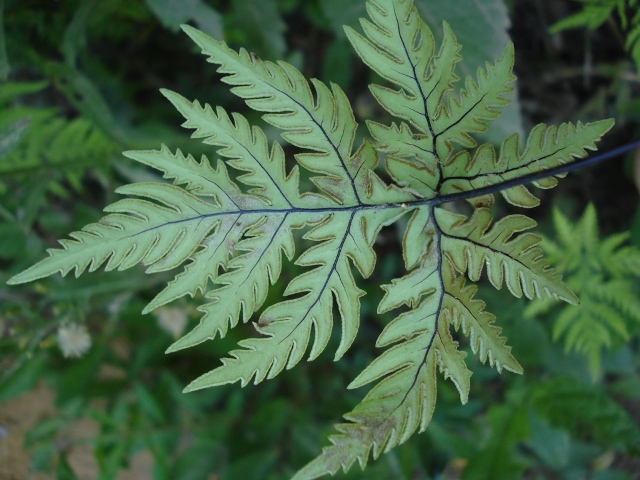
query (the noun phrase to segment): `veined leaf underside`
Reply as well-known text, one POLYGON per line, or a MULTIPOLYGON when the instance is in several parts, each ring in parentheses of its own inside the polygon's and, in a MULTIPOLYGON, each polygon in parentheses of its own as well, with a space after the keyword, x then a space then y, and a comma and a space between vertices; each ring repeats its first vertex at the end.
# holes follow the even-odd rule
POLYGON ((124 152, 126 156, 161 172, 170 183, 138 183, 117 190, 129 197, 106 208, 108 216, 61 241, 62 248, 48 250, 49 257, 9 280, 16 285, 57 273, 123 269, 142 263, 150 273, 183 268, 145 308, 145 313, 186 295, 204 294, 201 323, 167 349, 171 353, 226 334, 241 321, 247 323, 264 304, 270 287, 280 279, 284 255, 304 270, 287 285, 282 301, 266 307, 255 324, 259 336, 243 340, 218 367, 193 381, 187 391, 233 382, 258 383, 300 363, 307 352, 312 361, 326 348, 333 328, 334 309, 337 305, 342 337, 334 358, 339 359, 353 343, 359 327, 361 290, 357 285, 352 266, 365 278, 372 274, 377 260, 373 247, 380 230, 404 216, 408 218, 401 243, 406 273, 386 284, 377 312, 405 309, 382 330, 376 346, 388 348, 349 385, 353 388, 376 382, 360 404, 347 415, 323 453, 296 474, 296 479, 311 478, 349 468, 356 460, 364 467, 371 451, 375 458, 427 427, 435 407, 437 370, 454 383, 464 404, 468 399, 471 373, 465 365, 466 353, 453 338, 451 328, 467 336, 471 352, 500 371, 523 371, 483 302, 475 297, 482 271, 495 288, 506 287, 515 297, 546 297, 574 303, 578 300, 543 257, 533 219, 516 213, 494 221, 490 208, 499 189, 508 203, 528 209, 540 202, 524 183, 551 189, 577 157, 582 159, 614 122, 610 121, 534 127, 522 147, 518 135, 508 136, 498 150, 471 137, 484 132, 510 99, 514 48, 509 43, 502 56, 459 84, 456 70, 461 48, 446 22, 443 40, 437 51, 433 36, 410 0, 369 0, 361 34, 347 27, 347 36, 361 59, 387 82, 370 88, 375 98, 396 120, 390 124, 367 122, 373 140, 354 148, 356 122, 346 95, 338 86, 307 80, 291 64, 264 62, 242 50, 238 52, 190 27, 184 27, 235 93, 302 152, 295 155, 296 166, 287 172, 285 150, 241 115, 186 99, 175 92, 161 91, 184 117, 184 126, 218 152, 214 164, 162 146, 160 150, 124 152), (444 207, 445 202, 466 199, 474 211, 468 218, 444 207), (316 190, 300 193, 300 168, 309 171, 316 190), (304 228, 309 249, 296 253, 295 232, 304 228), (375 172, 382 154, 390 185, 375 172))

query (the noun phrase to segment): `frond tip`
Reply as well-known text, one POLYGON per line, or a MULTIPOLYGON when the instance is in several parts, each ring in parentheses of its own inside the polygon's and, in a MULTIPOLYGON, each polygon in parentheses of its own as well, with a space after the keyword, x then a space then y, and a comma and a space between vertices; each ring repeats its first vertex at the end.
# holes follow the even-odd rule
POLYGON ((48 249, 49 257, 10 279, 8 283, 13 284, 28 282, 57 273, 65 275, 74 269, 76 278, 86 270, 93 272, 105 263, 105 271, 117 269, 122 270, 132 267, 139 263, 152 267, 157 271, 172 269, 188 259, 216 223, 215 213, 217 206, 176 187, 166 184, 138 183, 119 188, 116 192, 139 197, 121 200, 104 209, 110 213, 97 223, 89 224, 80 231, 72 233, 70 239, 60 241, 62 249, 48 249))

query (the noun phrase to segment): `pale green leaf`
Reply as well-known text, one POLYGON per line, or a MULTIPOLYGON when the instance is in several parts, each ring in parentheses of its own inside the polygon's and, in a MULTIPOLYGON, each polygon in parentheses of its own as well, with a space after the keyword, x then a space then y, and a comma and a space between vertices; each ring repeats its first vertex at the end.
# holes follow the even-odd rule
POLYGON ((466 335, 470 337, 470 345, 473 352, 478 355, 483 363, 489 360, 489 365, 494 366, 500 372, 505 368, 515 373, 522 373, 523 369, 511 353, 511 347, 505 346, 506 338, 500 336, 501 328, 494 326, 495 316, 484 310, 485 305, 483 301, 473 298, 477 290, 477 286, 473 285, 465 286, 464 277, 455 278, 452 267, 444 270, 444 279, 447 286, 442 308, 447 322, 457 330, 461 330, 466 335))
POLYGON ((357 171, 350 163, 356 126, 351 107, 344 93, 337 85, 333 85, 331 90, 319 81, 312 80, 315 91, 313 95, 309 84, 299 71, 287 63, 281 62, 277 64, 262 61, 243 50, 238 54, 224 44, 188 26, 183 26, 184 31, 202 48, 203 53, 209 56, 209 62, 219 64, 218 72, 226 76, 221 80, 233 86, 232 92, 245 100, 249 107, 265 113, 263 117, 267 122, 285 131, 282 135, 288 142, 313 152, 296 154, 296 159, 299 164, 313 172, 323 174, 312 179, 319 188, 340 204, 361 203, 353 178, 357 171))
MULTIPOLYGON (((517 297, 548 299, 534 311, 547 311, 553 298, 576 304, 577 298, 541 254, 541 237, 529 231, 537 224, 525 215, 514 214, 492 221, 493 193, 477 189, 512 182, 503 195, 512 204, 531 208, 539 202, 524 184, 529 176, 584 157, 614 122, 610 121, 534 127, 521 150, 518 135, 507 136, 498 152, 488 143, 476 148, 475 134, 484 134, 508 104, 513 87, 513 46, 509 43, 498 60, 484 65, 458 89, 461 44, 445 21, 439 46, 411 0, 370 0, 365 4, 370 18, 361 22, 363 34, 347 27, 346 35, 361 58, 388 83, 370 87, 379 104, 399 120, 386 125, 368 121, 373 142, 366 139, 354 149, 357 125, 349 102, 341 88, 306 78, 290 64, 265 62, 244 50, 239 52, 191 27, 183 27, 238 96, 280 132, 296 153, 287 160, 288 148, 268 141, 265 133, 242 116, 161 90, 186 120, 182 125, 215 150, 213 162, 167 149, 125 152, 126 157, 160 171, 169 183, 136 183, 117 190, 128 197, 106 208, 108 216, 61 241, 63 249, 49 249, 49 257, 9 280, 16 284, 58 273, 129 268, 142 263, 150 273, 182 268, 144 309, 145 313, 186 295, 203 297, 200 323, 167 349, 171 353, 223 335, 242 322, 255 321, 256 335, 241 340, 220 365, 190 383, 187 392, 228 383, 260 383, 305 359, 315 360, 328 346, 336 320, 342 333, 333 358, 340 359, 354 342, 360 323, 360 298, 364 294, 354 273, 368 279, 375 270, 378 233, 407 214, 401 244, 405 270, 382 287, 377 313, 402 309, 383 329, 375 345, 385 349, 348 386, 354 388, 374 383, 360 404, 347 414, 321 455, 297 473, 294 479, 313 478, 378 457, 427 427, 435 409, 438 370, 457 387, 462 404, 468 401, 471 373, 453 332, 468 336, 471 351, 499 371, 522 372, 492 314, 485 311, 474 284, 484 275, 498 289, 505 285, 517 297), (281 298, 266 304, 286 265, 283 255, 297 266, 281 298), (473 213, 465 217, 446 206, 453 198, 469 200, 473 213), (309 177, 315 189, 299 192, 309 177)), ((548 249, 560 265, 593 270, 592 275, 575 275, 598 286, 606 274, 613 278, 596 292, 581 281, 571 280, 568 285, 585 293, 591 312, 587 322, 579 322, 579 309, 563 310, 553 334, 564 335, 570 348, 588 353, 592 370, 599 367, 599 349, 629 337, 632 331, 625 319, 640 322, 640 307, 632 295, 630 275, 640 272, 640 256, 624 244, 624 234, 599 243, 595 214, 590 210, 578 227, 557 215, 561 240, 548 249)), ((551 188, 558 180, 554 176, 533 181, 538 188, 551 188)))
POLYGON ((251 187, 250 193, 264 198, 269 205, 281 207, 303 206, 304 202, 299 197, 297 186, 299 181, 297 168, 293 169, 290 175, 286 176, 284 152, 277 141, 270 150, 265 134, 260 129, 251 126, 245 118, 236 113, 231 117, 220 106, 215 113, 209 105, 201 106, 197 100, 193 103, 176 93, 166 90, 162 90, 163 95, 168 98, 186 119, 183 127, 197 129, 192 135, 193 138, 203 138, 204 143, 220 147, 219 154, 227 159, 227 164, 246 173, 238 178, 240 182, 251 187))
POLYGON ((180 264, 192 254, 203 239, 216 224, 217 205, 203 201, 179 188, 160 184, 134 184, 117 189, 119 193, 144 197, 159 202, 163 205, 140 199, 124 199, 108 207, 106 211, 111 213, 97 223, 88 225, 82 230, 71 234, 72 240, 61 240, 62 249, 49 249, 49 257, 12 278, 10 283, 21 283, 35 280, 56 273, 65 275, 74 269, 76 277, 86 270, 95 271, 106 262, 105 270, 123 270, 140 263, 154 267, 154 271, 170 269, 180 264))
POLYGON ((485 266, 488 278, 492 285, 499 289, 505 284, 513 295, 519 298, 525 296, 530 299, 546 296, 564 300, 570 303, 577 303, 577 299, 568 287, 560 282, 561 278, 549 265, 542 255, 542 251, 538 246, 541 240, 539 236, 529 232, 519 233, 536 226, 534 221, 522 215, 510 215, 491 225, 492 217, 487 209, 479 208, 474 213, 472 218, 467 221, 466 217, 436 210, 436 218, 442 231, 442 249, 457 271, 467 274, 472 281, 478 281, 485 266))
MULTIPOLYGON (((456 34, 457 40, 463 47, 460 54, 464 57, 457 65, 459 75, 463 77, 475 74, 479 68, 483 67, 486 61, 500 56, 510 38, 511 20, 507 6, 503 0, 468 0, 464 2, 452 2, 448 0, 417 0, 416 5, 419 13, 432 30, 437 41, 441 41, 444 37, 443 22, 448 23, 456 34)), ((521 110, 516 91, 510 95, 511 103, 503 108, 501 116, 492 122, 488 131, 483 134, 484 139, 498 145, 505 136, 515 133, 522 133, 523 127, 521 110)))
MULTIPOLYGON (((280 213, 261 218, 252 224, 246 223, 254 220, 248 216, 237 216, 228 220, 228 232, 219 234, 211 239, 214 243, 206 251, 208 269, 201 272, 202 282, 197 286, 204 292, 208 277, 223 286, 210 291, 206 296, 212 301, 198 308, 205 314, 197 327, 174 343, 167 351, 171 352, 193 346, 208 339, 213 339, 217 332, 222 337, 226 335, 228 328, 236 326, 242 313, 244 323, 248 321, 256 310, 262 306, 266 298, 269 286, 278 280, 282 268, 281 251, 291 260, 294 254, 293 229, 300 228, 305 223, 295 224, 299 216, 280 213), (230 250, 246 252, 226 262, 210 263, 221 255, 223 261, 230 250), (227 272, 214 278, 217 265, 223 265, 227 272), (223 241, 242 237, 246 237, 233 245, 223 241), (225 302, 229 298, 234 298, 235 302, 225 302)), ((174 291, 178 281, 183 278, 198 278, 194 272, 186 271, 169 286, 174 291)), ((186 268, 200 268, 201 258, 194 258, 193 263, 186 268)), ((159 302, 155 299, 154 309, 159 302)), ((167 297, 166 290, 162 292, 167 297)))
MULTIPOLYGON (((371 247, 372 241, 364 227, 362 214, 332 214, 323 219, 304 238, 320 243, 303 253, 295 262, 301 266, 314 268, 293 279, 285 290, 285 295, 303 295, 276 304, 266 309, 258 322, 257 328, 264 338, 243 340, 239 344, 244 349, 231 352, 232 358, 223 359, 223 365, 197 379, 187 387, 187 391, 238 381, 245 386, 253 377, 255 383, 274 376, 285 368, 291 368, 303 358, 313 328, 315 337, 309 357, 312 361, 323 351, 329 340, 332 328, 334 300, 338 304, 342 327, 341 342, 335 357, 340 358, 352 343, 358 328, 359 314, 359 297, 364 293, 356 285, 349 266, 349 257, 363 276, 371 274, 375 260, 375 255, 371 247)), ((377 231, 399 214, 393 211, 377 216, 378 224, 373 232, 373 239, 377 235, 377 231)), ((186 345, 182 339, 175 343, 183 349, 186 345)), ((255 289, 246 289, 255 296, 255 289)), ((369 221, 376 220, 373 216, 369 221)))
MULTIPOLYGON (((468 151, 462 151, 444 164, 444 173, 448 177, 441 190, 446 193, 452 193, 476 189, 568 163, 574 159, 587 157, 587 151, 596 149, 594 141, 600 139, 613 125, 613 120, 605 120, 587 124, 579 124, 564 123, 558 127, 539 124, 530 132, 524 151, 520 153, 519 136, 514 134, 504 139, 498 157, 492 145, 484 144, 476 150, 472 158, 468 151)), ((540 202, 525 186, 521 185, 501 192, 507 201, 521 207, 536 207, 540 202)), ((558 182, 547 181, 533 183, 540 188, 551 188, 558 182)))

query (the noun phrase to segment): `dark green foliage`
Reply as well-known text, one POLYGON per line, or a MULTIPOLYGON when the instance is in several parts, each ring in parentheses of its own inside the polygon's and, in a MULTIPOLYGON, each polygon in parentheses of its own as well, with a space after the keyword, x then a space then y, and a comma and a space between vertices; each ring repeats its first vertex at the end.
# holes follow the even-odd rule
POLYGON ((567 429, 580 440, 590 441, 607 448, 612 448, 636 456, 640 455, 640 429, 634 419, 606 392, 567 377, 560 377, 545 382, 535 390, 531 400, 538 413, 546 418, 555 426, 567 429))
POLYGON ((550 27, 550 32, 554 33, 569 29, 584 27, 590 30, 595 30, 599 28, 609 20, 613 20, 614 15, 619 19, 625 39, 624 46, 634 60, 638 72, 640 73, 640 12, 638 0, 577 0, 585 5, 578 12, 559 21, 550 27))

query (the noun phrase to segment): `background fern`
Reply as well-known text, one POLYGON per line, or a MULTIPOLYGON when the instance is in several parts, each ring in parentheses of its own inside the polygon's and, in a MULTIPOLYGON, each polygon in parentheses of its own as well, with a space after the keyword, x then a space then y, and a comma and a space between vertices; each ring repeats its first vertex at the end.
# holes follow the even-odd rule
MULTIPOLYGON (((0 172, 4 177, 21 174, 36 174, 40 171, 52 171, 97 165, 119 152, 121 148, 121 144, 108 136, 95 125, 89 118, 81 117, 71 120, 65 118, 53 108, 48 109, 28 107, 19 104, 16 97, 27 94, 33 94, 47 87, 47 83, 4 83, 2 94, 2 123, 0 127, 4 132, 3 150, 0 165, 0 172)), ((77 177, 74 183, 79 184, 77 177)))
MULTIPOLYGON (((567 350, 575 350, 587 356, 592 376, 597 377, 601 371, 601 356, 603 350, 613 350, 627 342, 640 331, 640 303, 637 290, 637 279, 640 274, 640 251, 634 246, 624 245, 629 237, 628 233, 621 233, 600 239, 594 205, 588 205, 581 219, 574 225, 557 209, 553 211, 554 228, 558 236, 557 243, 545 237, 544 247, 550 258, 565 275, 565 280, 582 300, 574 310, 564 309, 554 315, 553 339, 563 338, 567 350)), ((557 309, 556 305, 544 301, 526 307, 527 316, 539 315, 557 309)))

